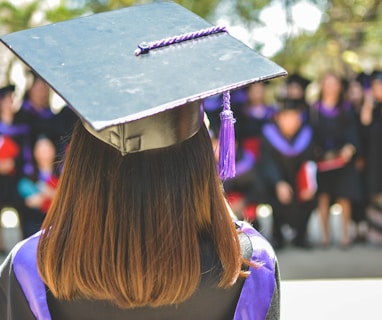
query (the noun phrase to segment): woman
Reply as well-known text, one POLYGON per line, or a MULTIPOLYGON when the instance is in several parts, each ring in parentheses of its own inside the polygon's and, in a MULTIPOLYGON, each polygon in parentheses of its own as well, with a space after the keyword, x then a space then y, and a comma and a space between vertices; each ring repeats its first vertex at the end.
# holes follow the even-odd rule
POLYGON ((362 123, 367 129, 367 146, 365 154, 366 164, 365 168, 367 197, 367 207, 368 233, 367 237, 369 242, 374 245, 382 245, 381 221, 382 211, 382 171, 381 167, 382 155, 382 149, 380 139, 382 132, 382 70, 374 70, 370 76, 371 87, 369 92, 366 93, 364 104, 361 111, 361 119, 362 123))
MULTIPOLYGON (((113 314, 113 319, 123 319, 130 316, 164 319, 174 318, 193 319, 197 316, 207 319, 232 319, 243 284, 241 266, 239 239, 225 202, 215 167, 214 157, 208 133, 204 125, 192 138, 172 147, 129 154, 123 158, 118 151, 94 137, 84 129, 82 125, 78 125, 74 131, 55 200, 43 224, 43 230, 50 230, 42 234, 37 251, 38 268, 44 282, 49 289, 46 293, 49 310, 53 319, 103 319, 106 314, 113 314), (210 308, 211 298, 219 299, 220 308, 210 308), (154 307, 159 307, 162 315, 154 307)), ((272 296, 275 310, 271 308, 266 319, 277 319, 277 288, 272 296)), ((23 310, 24 304, 19 302, 15 311, 23 310)), ((3 272, 9 268, 9 259, 3 267, 3 272)), ((251 268, 251 274, 259 271, 255 268, 251 268)), ((5 305, 0 310, 7 310, 5 305)), ((7 301, 2 297, 1 302, 7 301)))
POLYGON ((296 235, 292 241, 295 246, 306 249, 312 248, 307 233, 307 228, 311 213, 315 206, 316 178, 316 165, 314 161, 313 144, 313 129, 303 120, 306 105, 302 100, 286 99, 280 102, 280 109, 276 114, 272 123, 267 124, 263 127, 262 146, 261 152, 262 156, 259 166, 266 187, 268 203, 272 206, 273 216, 273 246, 277 249, 283 248, 286 243, 282 231, 283 225, 288 224, 295 230, 296 235))
POLYGON ((32 145, 33 146, 39 136, 43 135, 47 136, 55 142, 58 140, 57 135, 56 115, 52 111, 50 107, 50 89, 47 83, 43 79, 32 72, 32 83, 30 87, 25 93, 22 104, 19 111, 19 116, 30 129, 30 137, 32 145))
POLYGON ((360 194, 359 187, 359 183, 354 161, 356 153, 359 149, 359 140, 353 112, 350 103, 345 100, 343 96, 344 92, 343 83, 339 77, 333 73, 329 73, 324 76, 321 85, 321 97, 313 106, 311 121, 315 131, 316 152, 318 160, 318 205, 322 226, 322 245, 327 246, 331 243, 331 237, 329 231, 329 209, 332 201, 336 201, 342 207, 342 226, 340 244, 343 248, 347 248, 351 243, 351 239, 349 231, 349 226, 351 219, 351 202, 357 200, 360 194))
MULTIPOLYGON (((15 50, 38 74, 43 74, 46 82, 54 84, 56 90, 80 115, 82 122, 74 130, 56 193, 42 227, 42 231, 15 248, 0 270, 0 318, 13 319, 186 319, 279 319, 278 271, 274 254, 268 243, 251 227, 243 222, 233 223, 217 172, 209 134, 203 123, 203 114, 199 98, 229 89, 254 79, 262 79, 286 73, 266 60, 267 68, 263 75, 254 64, 245 77, 220 83, 227 60, 219 58, 232 50, 238 55, 248 48, 229 36, 206 37, 200 41, 192 41, 149 53, 141 52, 146 46, 137 46, 137 35, 126 36, 126 22, 133 22, 134 30, 145 30, 144 34, 161 38, 176 28, 188 30, 190 21, 200 30, 211 25, 174 3, 159 2, 76 19, 33 31, 33 41, 22 41, 39 57, 25 57, 23 50, 15 50), (207 79, 197 74, 192 78, 189 71, 197 64, 184 58, 189 54, 197 58, 198 64, 207 62, 215 64, 207 79), (45 62, 59 48, 61 56, 50 65, 45 62), (74 66, 79 56, 87 58, 80 61, 81 72, 74 66), (42 50, 38 39, 58 39, 46 42, 42 50), (204 50, 203 44, 215 45, 214 50, 204 50), (214 89, 205 90, 210 83, 214 83, 214 89), (166 81, 176 75, 171 85, 166 81), (190 89, 197 94, 190 98, 190 89)), ((13 40, 22 34, 13 34, 1 39, 14 49, 13 40)), ((244 61, 238 58, 232 68, 238 72, 244 61)), ((263 61, 251 51, 249 61, 263 61)), ((30 40, 31 33, 27 29, 23 35, 30 40)))
POLYGON ((54 195, 58 180, 58 170, 55 165, 56 151, 53 141, 44 136, 39 136, 33 148, 34 168, 34 173, 30 176, 23 176, 18 182, 17 186, 20 197, 23 199, 25 207, 23 225, 24 237, 28 237, 39 231, 40 229, 46 213, 49 208, 52 199, 54 195))
MULTIPOLYGON (((8 85, 0 89, 0 209, 7 207, 15 208, 18 212, 21 221, 23 221, 24 208, 22 199, 19 196, 17 190, 17 183, 20 176, 23 172, 24 165, 27 163, 26 159, 31 155, 27 151, 29 137, 28 136, 29 132, 28 127, 20 122, 15 107, 13 98, 15 87, 14 85, 8 85)), ((7 251, 5 245, 0 226, 0 255, 5 255, 7 251)))

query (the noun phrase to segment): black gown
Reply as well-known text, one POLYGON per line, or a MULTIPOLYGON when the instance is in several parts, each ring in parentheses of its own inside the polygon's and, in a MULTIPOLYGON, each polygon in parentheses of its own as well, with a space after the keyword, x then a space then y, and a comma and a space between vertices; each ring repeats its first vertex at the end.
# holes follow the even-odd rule
POLYGON ((382 102, 375 104, 373 112, 373 118, 372 122, 368 128, 368 146, 367 150, 366 159, 367 188, 369 197, 382 193, 382 144, 381 140, 382 134, 382 102))
MULTIPOLYGON (((320 101, 313 106, 311 119, 315 134, 315 150, 318 161, 322 160, 324 156, 331 152, 335 154, 344 146, 347 144, 353 145, 358 153, 360 148, 359 139, 354 114, 351 105, 345 102, 340 106, 338 106, 333 109, 326 109, 320 101)), ((354 157, 351 161, 343 166, 332 170, 322 171, 318 173, 318 192, 329 194, 334 201, 338 198, 344 198, 350 201, 360 201, 360 187, 358 175, 356 171, 354 157)))
POLYGON ((150 319, 215 320, 242 320, 246 319, 257 320, 280 320, 279 293, 279 276, 276 258, 272 249, 264 238, 255 230, 246 223, 237 221, 237 226, 242 232, 239 237, 243 256, 257 264, 257 267, 250 267, 250 276, 245 280, 238 280, 231 289, 225 289, 217 288, 217 278, 221 267, 213 245, 208 239, 201 240, 201 262, 202 276, 200 285, 193 296, 180 305, 154 308, 147 307, 132 309, 121 309, 105 301, 95 301, 82 299, 72 302, 57 300, 51 294, 40 279, 36 266, 36 249, 39 236, 38 234, 15 247, 4 263, 0 267, 0 320, 59 319, 83 320, 120 319, 150 319))
MULTIPOLYGON (((308 222, 312 211, 316 204, 314 199, 307 201, 303 201, 299 199, 298 173, 302 166, 309 161, 314 165, 313 140, 313 133, 312 128, 308 125, 303 125, 291 140, 284 137, 275 123, 271 123, 263 127, 260 169, 267 188, 267 199, 273 210, 273 239, 275 247, 284 247, 284 240, 281 229, 284 224, 288 224, 296 230, 295 244, 302 246, 306 245, 306 235, 308 222), (282 181, 286 182, 293 188, 293 198, 290 204, 282 204, 279 200, 277 196, 275 187, 277 183, 282 181)), ((313 172, 313 180, 315 180, 315 175, 313 172)))

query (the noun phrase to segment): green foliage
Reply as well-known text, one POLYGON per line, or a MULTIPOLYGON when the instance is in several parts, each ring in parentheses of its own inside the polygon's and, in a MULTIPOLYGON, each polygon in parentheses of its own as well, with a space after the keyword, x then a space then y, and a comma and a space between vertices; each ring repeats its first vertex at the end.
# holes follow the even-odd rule
POLYGON ((5 30, 7 32, 17 31, 32 27, 32 19, 33 15, 36 11, 39 5, 39 1, 36 0, 22 7, 16 6, 11 3, 7 1, 0 1, 0 24, 5 30))
POLYGON ((268 0, 237 0, 236 3, 235 8, 238 14, 241 18, 242 19, 248 23, 259 22, 259 15, 262 9, 272 1, 268 0))
POLYGON ((85 11, 82 9, 70 9, 65 6, 61 5, 60 6, 54 9, 46 11, 45 14, 47 20, 53 23, 67 20, 80 16, 85 11))
POLYGON ((344 76, 350 77, 355 73, 371 67, 377 67, 380 60, 380 49, 382 45, 382 3, 378 0, 332 0, 327 2, 327 7, 324 14, 322 23, 317 31, 312 35, 302 34, 297 37, 286 39, 284 49, 274 57, 274 60, 284 66, 289 71, 298 71, 313 78, 317 78, 321 74, 329 69, 338 72, 344 76))

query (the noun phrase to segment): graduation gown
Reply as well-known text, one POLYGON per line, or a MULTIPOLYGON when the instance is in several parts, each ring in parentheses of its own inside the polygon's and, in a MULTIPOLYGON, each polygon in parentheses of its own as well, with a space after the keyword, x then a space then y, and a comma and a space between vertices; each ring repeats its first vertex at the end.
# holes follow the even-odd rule
MULTIPOLYGON (((319 162, 328 152, 336 153, 347 144, 352 144, 358 153, 360 149, 359 138, 353 110, 351 105, 345 102, 340 106, 330 109, 326 109, 321 102, 317 102, 312 109, 312 123, 315 133, 315 142, 318 159, 319 162)), ((320 193, 327 193, 334 199, 339 197, 347 199, 351 201, 359 201, 361 192, 359 183, 360 183, 355 167, 354 157, 351 161, 342 167, 332 170, 325 171, 318 174, 318 188, 320 193)))
MULTIPOLYGON (((273 209, 273 233, 275 245, 283 246, 283 238, 281 232, 281 226, 284 224, 289 224, 297 230, 296 242, 302 245, 305 241, 307 225, 311 212, 315 205, 314 199, 307 201, 301 201, 298 196, 300 191, 299 187, 298 175, 303 165, 314 160, 313 129, 308 125, 304 124, 291 140, 284 137, 275 123, 271 123, 264 126, 263 131, 261 154, 260 171, 266 184, 267 194, 267 200, 273 209), (282 181, 286 182, 293 188, 293 198, 290 204, 284 205, 278 200, 275 187, 277 183, 282 181)), ((311 177, 314 186, 316 176, 314 171, 311 177)))
POLYGON ((243 255, 257 264, 257 268, 249 267, 250 275, 245 281, 240 280, 229 290, 216 288, 216 273, 212 273, 211 269, 203 270, 216 263, 216 255, 211 244, 201 245, 202 271, 208 271, 202 278, 199 287, 192 297, 185 302, 177 306, 168 306, 157 308, 148 307, 132 309, 120 309, 105 301, 80 300, 71 302, 58 300, 54 298, 39 277, 36 264, 36 250, 39 237, 38 233, 17 245, 0 268, 0 320, 58 319, 85 320, 111 319, 115 320, 124 319, 212 319, 259 320, 274 320, 279 319, 279 278, 276 257, 268 242, 254 229, 247 223, 240 221, 236 221, 238 228, 243 231, 240 241, 242 245, 243 255))
POLYGON ((368 128, 368 146, 367 151, 365 155, 366 159, 367 188, 369 197, 371 197, 382 193, 382 146, 381 140, 382 134, 382 102, 375 102, 373 112, 373 118, 372 122, 368 128))

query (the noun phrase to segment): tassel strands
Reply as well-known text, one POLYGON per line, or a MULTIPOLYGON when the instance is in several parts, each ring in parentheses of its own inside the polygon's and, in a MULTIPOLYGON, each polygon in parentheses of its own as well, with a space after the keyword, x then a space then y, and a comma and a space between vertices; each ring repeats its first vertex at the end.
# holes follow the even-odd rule
POLYGON ((235 139, 234 124, 236 121, 233 116, 230 104, 230 92, 228 91, 223 93, 223 109, 220 114, 221 124, 219 135, 219 142, 220 146, 219 157, 219 175, 222 180, 226 180, 228 178, 233 178, 235 175, 235 139))

